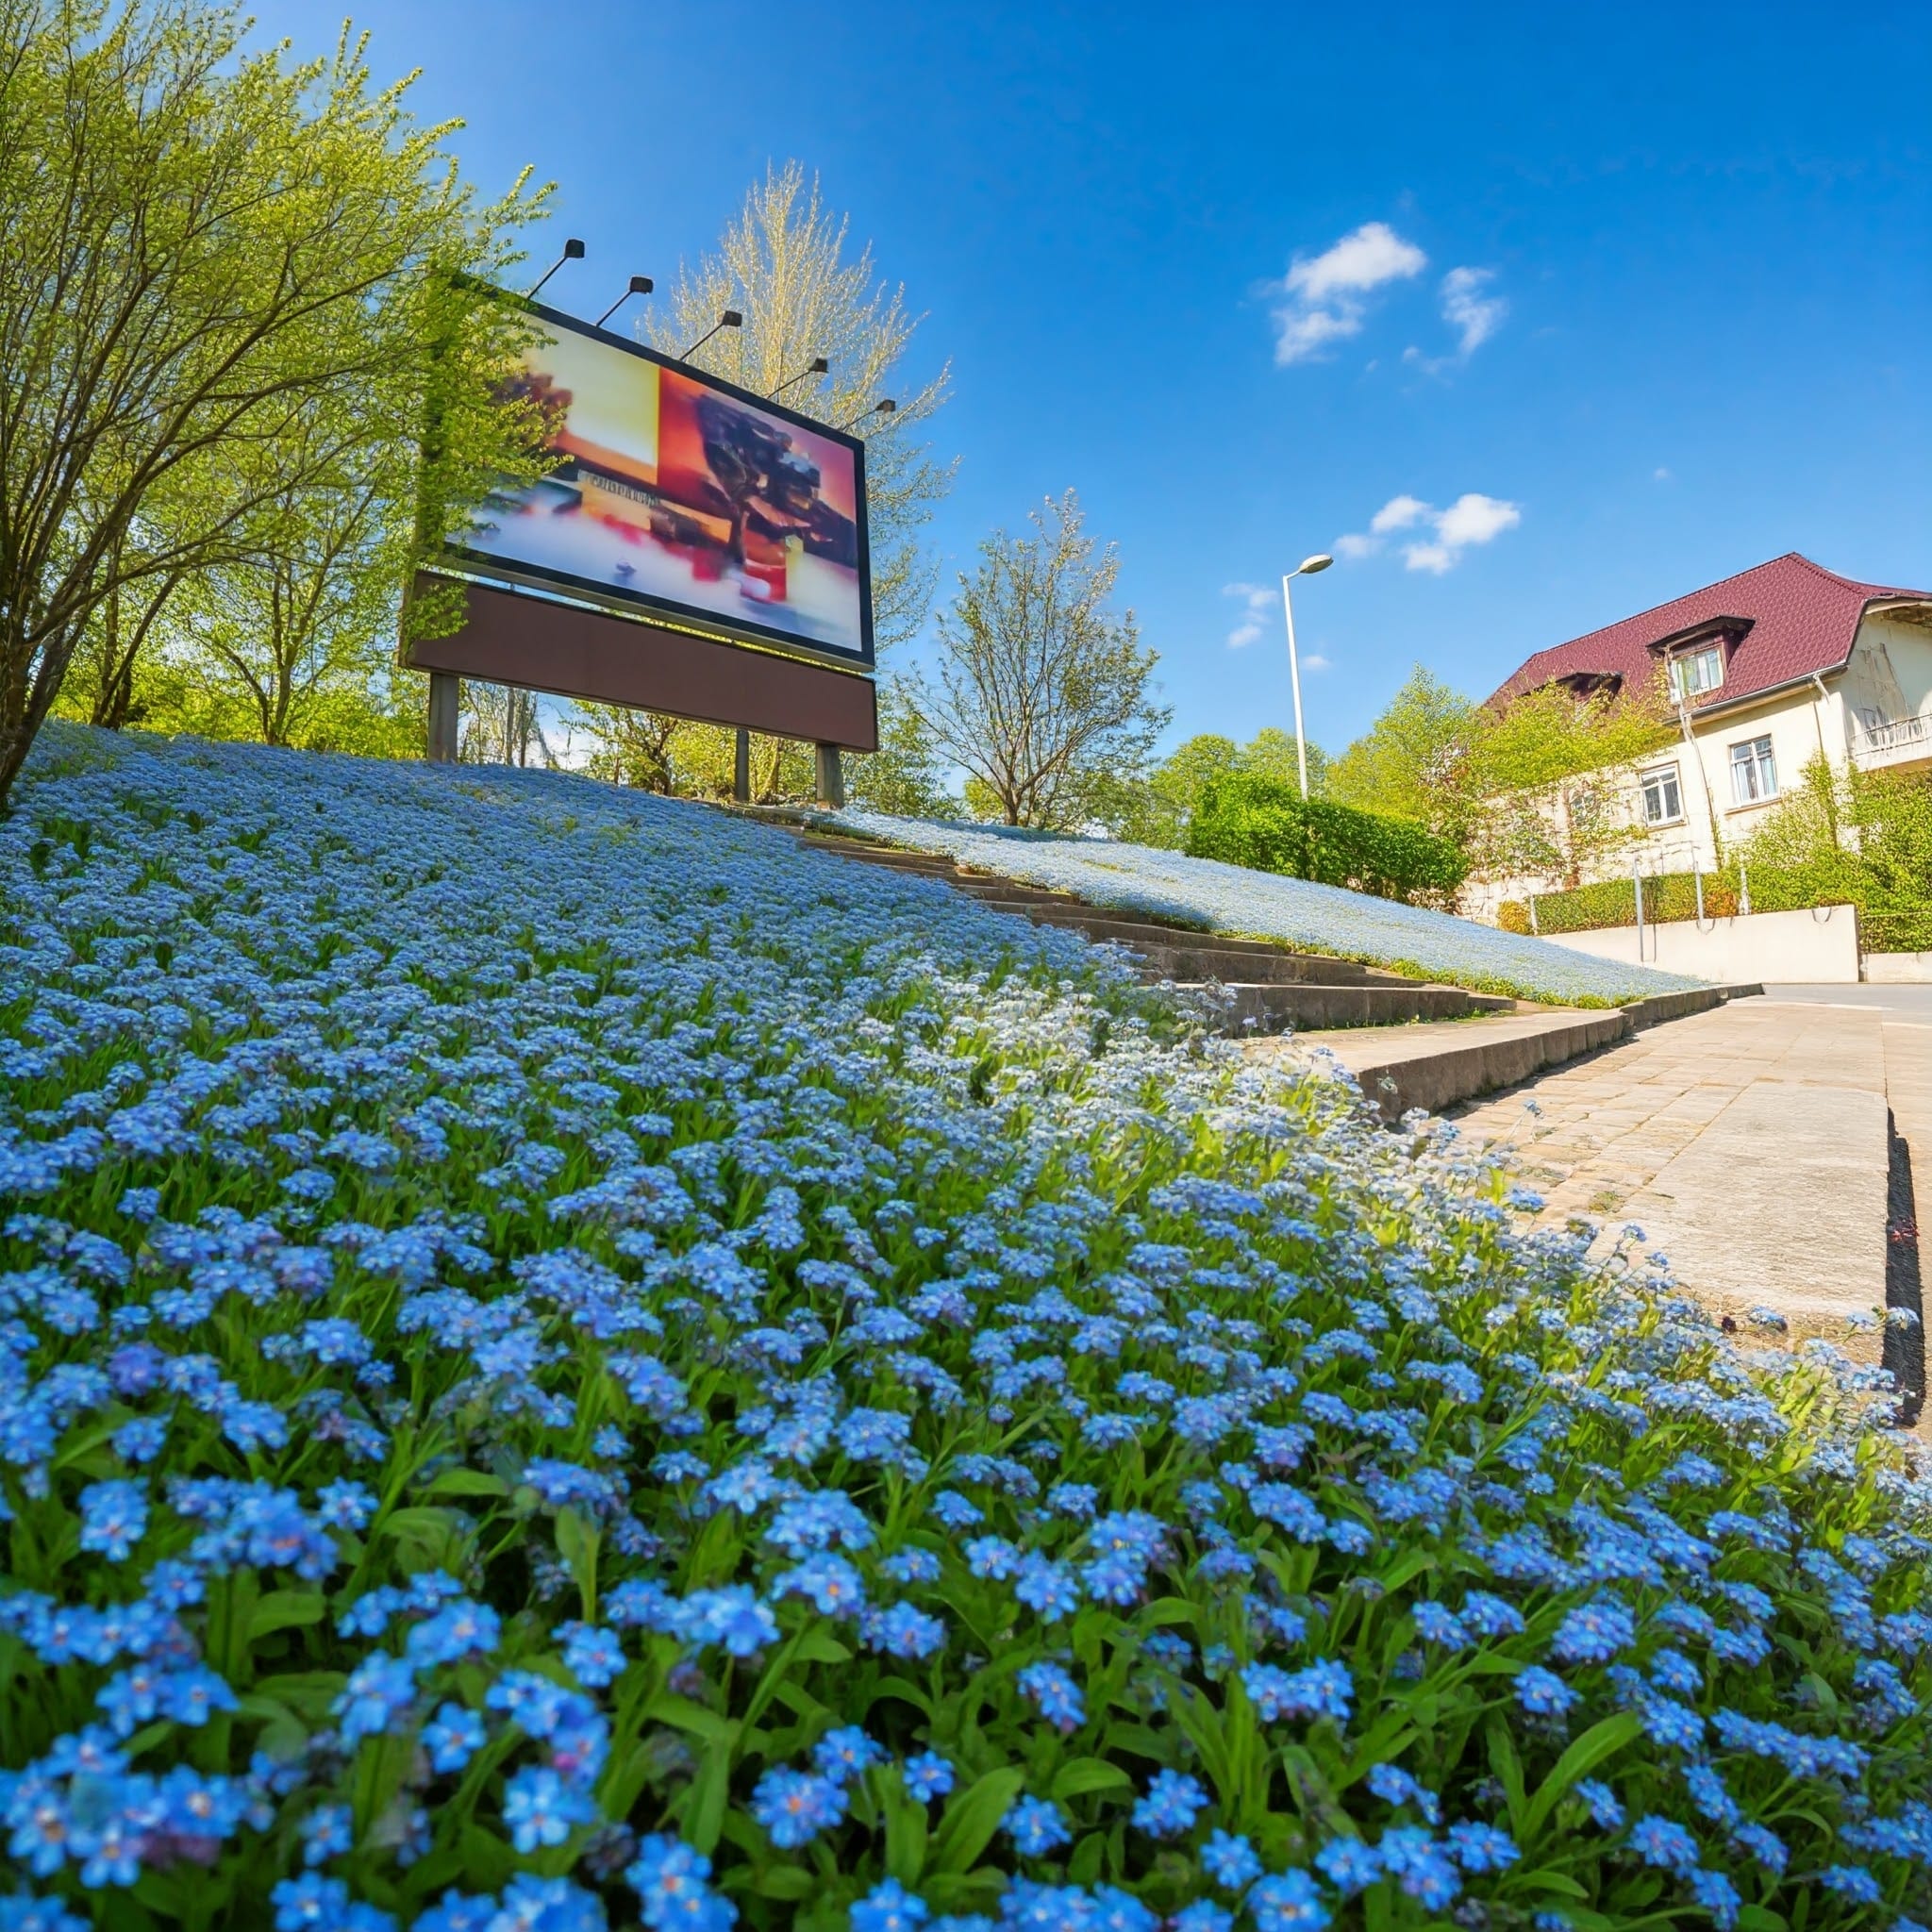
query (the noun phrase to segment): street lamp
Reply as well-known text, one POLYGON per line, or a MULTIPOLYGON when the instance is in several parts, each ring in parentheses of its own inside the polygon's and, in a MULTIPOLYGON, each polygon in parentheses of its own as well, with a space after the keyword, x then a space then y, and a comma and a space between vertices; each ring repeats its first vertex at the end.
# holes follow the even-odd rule
POLYGON ((1293 572, 1285 574, 1282 579, 1290 658, 1301 797, 1306 802, 1308 796, 1307 767, 1298 666, 1290 586, 1291 579, 1296 576, 1314 575, 1330 567, 1334 558, 1325 553, 1307 557, 1293 572))

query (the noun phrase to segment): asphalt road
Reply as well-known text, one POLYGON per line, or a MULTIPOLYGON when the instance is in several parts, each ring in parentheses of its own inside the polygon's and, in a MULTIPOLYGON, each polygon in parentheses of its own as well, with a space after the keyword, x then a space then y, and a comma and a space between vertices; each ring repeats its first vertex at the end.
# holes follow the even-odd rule
POLYGON ((1818 986, 1766 984, 1765 1000, 1879 1009, 1911 1022, 1932 1022, 1932 984, 1892 986, 1883 985, 1827 985, 1818 986))

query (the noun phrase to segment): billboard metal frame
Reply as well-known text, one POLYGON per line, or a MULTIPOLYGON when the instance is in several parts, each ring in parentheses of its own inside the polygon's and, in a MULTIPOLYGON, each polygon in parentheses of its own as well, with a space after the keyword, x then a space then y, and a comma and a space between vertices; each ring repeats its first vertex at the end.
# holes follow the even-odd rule
POLYGON ((625 615, 660 618, 677 627, 804 658, 870 675, 875 668, 864 441, 621 335, 533 301, 527 310, 547 327, 587 338, 716 390, 729 398, 848 449, 854 460, 861 655, 824 646, 776 626, 726 617, 703 608, 537 566, 511 563, 495 555, 449 542, 437 555, 449 569, 470 575, 567 595, 625 615))
MULTIPOLYGON (((458 582, 464 596, 464 622, 446 636, 406 641, 400 660, 406 668, 431 674, 433 695, 438 678, 466 677, 589 702, 611 703, 858 752, 876 751, 878 737, 874 679, 854 667, 824 664, 589 605, 538 597, 493 583, 458 579, 425 570, 417 576, 418 588, 458 582)), ((447 720, 431 729, 431 756, 439 759, 455 755, 453 694, 447 720)))

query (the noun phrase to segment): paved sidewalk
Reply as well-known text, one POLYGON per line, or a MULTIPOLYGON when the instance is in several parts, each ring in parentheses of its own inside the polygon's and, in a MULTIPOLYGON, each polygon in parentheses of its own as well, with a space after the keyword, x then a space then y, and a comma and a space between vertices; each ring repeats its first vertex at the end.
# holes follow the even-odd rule
MULTIPOLYGON (((1851 998, 1830 1003, 1769 988, 1767 995, 1666 1025, 1453 1115, 1470 1136, 1515 1148, 1524 1180, 1545 1195, 1547 1217, 1583 1216, 1613 1230, 1631 1222, 1672 1258, 1680 1280, 1720 1313, 1738 1315, 1763 1304, 1786 1315, 1793 1333, 1846 1341, 1845 1316, 1886 1307, 1888 1277, 1889 1105, 1907 1143, 1916 1132, 1921 1170, 1932 1176, 1932 1026, 1914 1014, 1851 998)), ((1876 1337, 1853 1352, 1877 1358, 1876 1337)))

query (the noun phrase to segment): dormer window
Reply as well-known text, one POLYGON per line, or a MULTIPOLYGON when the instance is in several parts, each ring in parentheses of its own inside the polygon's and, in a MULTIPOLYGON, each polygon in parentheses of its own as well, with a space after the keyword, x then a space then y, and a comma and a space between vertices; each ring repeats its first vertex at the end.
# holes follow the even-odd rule
POLYGON ((1674 655, 1670 661, 1670 677, 1673 693, 1680 702, 1692 703, 1705 694, 1720 688, 1724 680, 1724 655, 1721 645, 1712 643, 1674 655))

